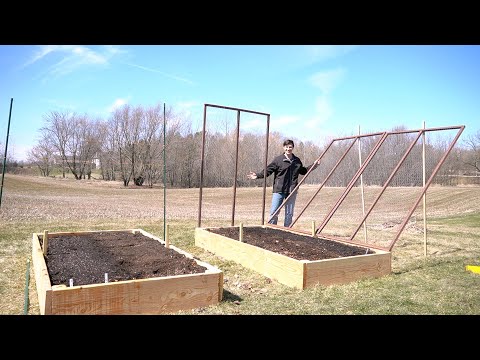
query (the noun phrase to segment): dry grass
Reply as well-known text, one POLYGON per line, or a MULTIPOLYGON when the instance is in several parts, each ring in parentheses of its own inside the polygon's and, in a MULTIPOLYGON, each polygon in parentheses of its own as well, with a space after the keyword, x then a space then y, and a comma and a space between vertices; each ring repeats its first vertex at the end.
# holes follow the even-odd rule
MULTIPOLYGON (((430 187, 427 193, 428 257, 423 256, 425 251, 421 205, 393 248, 393 276, 326 288, 321 286, 301 292, 291 289, 231 262, 222 260, 194 246, 193 233, 198 221, 199 189, 167 189, 165 218, 171 226, 170 235, 173 244, 224 270, 225 288, 224 300, 220 305, 205 309, 198 309, 190 313, 245 314, 280 314, 417 313, 480 313, 480 277, 464 272, 464 264, 480 262, 479 232, 480 214, 480 187, 430 187), (399 290, 399 286, 415 287, 418 281, 424 281, 430 293, 421 296, 412 289, 408 291, 399 290), (444 294, 451 291, 465 292, 460 298, 444 294), (475 290, 462 289, 462 286, 474 286, 475 290), (439 306, 438 298, 448 297, 439 306)), ((2 270, 0 274, 0 314, 21 314, 25 309, 26 264, 31 252, 31 238, 33 232, 141 228, 163 238, 164 224, 164 190, 160 187, 151 188, 133 186, 126 188, 119 182, 111 182, 19 176, 6 174, 0 213, 0 262, 2 270)), ((232 219, 233 192, 231 188, 203 189, 202 226, 230 226, 232 219)), ((369 224, 371 233, 387 234, 399 224, 396 218, 408 199, 415 199, 411 189, 401 188, 388 194, 383 210, 374 223, 369 224)), ((246 225, 261 224, 262 188, 239 188, 236 193, 235 224, 242 222, 246 225)), ((342 189, 329 189, 322 193, 321 199, 312 203, 294 227, 310 232, 312 221, 319 221, 342 189)), ((359 210, 358 194, 353 194, 352 200, 339 209, 336 223, 345 227, 352 213, 359 210)), ((32 268, 30 273, 28 314, 39 314, 32 268)), ((318 188, 304 185, 298 196, 296 210, 299 211, 318 188)), ((266 213, 270 203, 271 189, 266 190, 266 213)), ((375 192, 371 191, 367 196, 373 197, 375 192)))

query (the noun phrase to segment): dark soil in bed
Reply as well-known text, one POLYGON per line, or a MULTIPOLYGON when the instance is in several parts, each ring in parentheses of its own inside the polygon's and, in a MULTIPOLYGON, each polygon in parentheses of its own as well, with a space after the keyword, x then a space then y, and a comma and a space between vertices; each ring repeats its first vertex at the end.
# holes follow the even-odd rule
MULTIPOLYGON (((361 255, 367 254, 367 250, 363 248, 334 241, 310 236, 293 233, 283 230, 273 228, 251 227, 243 227, 243 242, 261 248, 274 252, 299 260, 309 260, 311 261, 361 255)), ((222 228, 208 228, 209 231, 235 240, 239 240, 239 227, 226 227, 222 228)), ((372 250, 368 250, 369 254, 374 253, 372 250)))
MULTIPOLYGON (((120 232, 103 232, 99 231, 77 235, 65 235, 49 238, 46 260, 47 267, 52 285, 69 285, 72 278, 74 286, 100 283, 104 283, 106 273, 109 282, 188 274, 204 273, 206 268, 196 263, 196 261, 174 250, 165 248, 163 244, 140 233, 120 232)), ((362 255, 368 252, 364 248, 323 239, 272 228, 252 227, 243 227, 244 243, 249 244, 299 260, 317 260, 362 255)), ((239 227, 226 227, 224 228, 211 228, 207 230, 229 238, 239 240, 239 227)), ((39 236, 40 242, 43 243, 43 237, 39 236)), ((370 249, 368 253, 374 253, 370 249)))
MULTIPOLYGON (((76 235, 68 235, 48 238, 46 262, 52 286, 63 284, 68 286, 71 278, 74 286, 99 283, 104 283, 106 273, 109 282, 188 274, 205 273, 206 268, 196 263, 196 261, 170 248, 166 248, 163 244, 156 240, 139 233, 134 234, 129 232, 93 232, 88 234, 76 235)), ((44 236, 40 236, 41 244, 44 236)))

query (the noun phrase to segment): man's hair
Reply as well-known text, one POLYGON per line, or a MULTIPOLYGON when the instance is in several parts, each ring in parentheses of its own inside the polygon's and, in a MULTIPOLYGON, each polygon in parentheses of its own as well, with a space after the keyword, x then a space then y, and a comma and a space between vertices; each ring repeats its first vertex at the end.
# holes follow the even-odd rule
POLYGON ((294 141, 289 139, 288 139, 283 142, 283 146, 290 145, 292 145, 292 147, 296 146, 294 145, 294 141))

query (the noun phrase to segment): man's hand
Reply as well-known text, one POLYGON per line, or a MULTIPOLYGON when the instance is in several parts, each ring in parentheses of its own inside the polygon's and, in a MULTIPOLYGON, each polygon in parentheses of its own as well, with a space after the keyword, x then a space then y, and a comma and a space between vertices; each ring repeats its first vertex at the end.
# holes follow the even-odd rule
POLYGON ((257 176, 255 172, 250 172, 247 174, 247 178, 249 179, 253 179, 251 180, 256 179, 257 179, 257 176))

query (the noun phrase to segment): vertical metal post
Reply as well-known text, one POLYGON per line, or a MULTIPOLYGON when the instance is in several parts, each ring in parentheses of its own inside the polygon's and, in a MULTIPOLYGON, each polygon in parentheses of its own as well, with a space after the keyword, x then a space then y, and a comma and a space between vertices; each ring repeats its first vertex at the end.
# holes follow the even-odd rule
POLYGON ((164 229, 163 234, 163 238, 166 242, 166 235, 167 237, 166 230, 166 123, 165 106, 165 102, 164 104, 163 115, 164 119, 163 128, 163 176, 164 194, 163 199, 164 197, 164 210, 163 212, 164 216, 163 221, 164 229))
POLYGON ((13 102, 13 98, 11 98, 9 115, 7 131, 5 147, 3 163, 2 178, 0 190, 0 208, 1 206, 1 205, 3 190, 4 179, 6 167, 7 152, 8 146, 8 142, 10 125, 12 108, 13 102))
POLYGON ((232 211, 231 222, 231 226, 234 226, 235 218, 236 193, 237 184, 238 168, 238 160, 239 146, 240 124, 240 110, 237 110, 237 119, 236 140, 236 144, 235 165, 234 179, 233 192, 233 202, 232 211))
POLYGON ((265 223, 265 215, 266 193, 266 188, 267 178, 266 174, 268 161, 269 139, 269 130, 270 118, 270 114, 267 115, 266 137, 265 149, 264 168, 264 176, 263 187, 262 208, 262 217, 261 224, 264 225, 265 223))
MULTIPOLYGON (((424 130, 422 136, 422 156, 423 178, 423 186, 425 189, 426 179, 426 147, 425 140, 426 142, 425 129, 425 121, 423 121, 423 128, 424 130)), ((427 254, 427 234, 426 213, 426 191, 423 195, 423 215, 424 237, 424 255, 426 258, 427 254)))
POLYGON ((204 166, 205 158, 204 160, 205 154, 205 142, 206 134, 205 136, 206 130, 206 114, 207 104, 205 104, 204 107, 204 114, 203 125, 202 138, 201 159, 200 177, 199 192, 199 199, 198 218, 197 227, 201 227, 201 218, 202 204, 203 188, 204 166))
POLYGON ((165 225, 166 232, 165 233, 165 239, 164 237, 165 243, 165 248, 170 248, 170 244, 169 229, 169 225, 167 225, 169 224, 165 225))
POLYGON ((26 281, 24 293, 24 315, 26 315, 28 314, 29 302, 29 293, 30 265, 30 259, 27 259, 26 272, 26 281))

